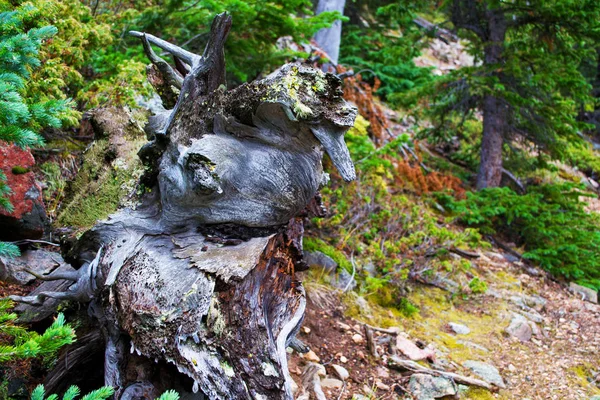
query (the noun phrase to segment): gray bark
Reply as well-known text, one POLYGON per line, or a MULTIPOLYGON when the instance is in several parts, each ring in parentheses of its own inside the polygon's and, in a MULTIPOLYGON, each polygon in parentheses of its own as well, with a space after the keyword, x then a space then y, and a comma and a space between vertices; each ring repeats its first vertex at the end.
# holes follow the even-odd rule
MULTIPOLYGON (((286 65, 264 79, 227 91, 224 86, 225 78, 223 47, 232 19, 224 13, 215 18, 205 53, 199 57, 150 35, 138 33, 159 77, 150 83, 170 82, 177 87, 179 73, 154 54, 149 44, 158 46, 189 66, 174 108, 153 116, 145 130, 154 138, 139 152, 150 171, 144 182, 156 185, 136 210, 124 209, 92 228, 68 251, 68 259, 81 268, 73 273, 39 277, 45 280, 66 279, 73 283, 62 293, 43 293, 12 299, 32 304, 42 304, 46 298, 70 299, 89 304, 89 312, 101 328, 104 340, 104 382, 116 388, 117 398, 130 399, 138 393, 155 393, 157 388, 172 389, 176 378, 166 380, 164 374, 152 374, 157 365, 172 364, 181 375, 191 378, 189 391, 202 393, 210 399, 292 399, 285 347, 308 351, 295 337, 304 315, 305 297, 301 283, 295 280, 294 270, 306 267, 302 260, 302 218, 295 218, 306 209, 321 211, 313 201, 323 178, 322 157, 325 150, 346 181, 354 179, 354 168, 342 136, 353 123, 357 111, 343 100, 340 79, 299 63, 286 65), (137 370, 137 378, 126 372, 137 370)), ((172 100, 172 93, 159 93, 163 99, 172 100)), ((60 381, 61 371, 53 373, 53 382, 60 381)))
MULTIPOLYGON (((338 64, 341 38, 342 22, 338 20, 333 23, 331 27, 321 29, 315 34, 314 39, 318 46, 327 54, 330 61, 334 66, 338 64)), ((337 11, 344 14, 345 0, 319 0, 316 9, 316 15, 326 11, 337 11)))
MULTIPOLYGON (((490 187, 499 187, 502 177, 502 152, 508 115, 507 105, 503 99, 493 95, 486 95, 483 99, 483 133, 481 147, 481 159, 476 186, 478 190, 490 187)), ((484 49, 484 63, 491 68, 495 65, 499 68, 503 60, 503 50, 507 24, 502 11, 488 9, 486 15, 488 22, 489 40, 484 49)), ((501 78, 501 72, 492 72, 493 76, 501 78)))

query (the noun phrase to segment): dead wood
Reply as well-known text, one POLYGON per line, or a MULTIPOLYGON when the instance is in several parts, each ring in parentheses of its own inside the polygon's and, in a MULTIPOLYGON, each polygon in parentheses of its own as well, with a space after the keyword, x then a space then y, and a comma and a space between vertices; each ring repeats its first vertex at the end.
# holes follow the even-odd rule
MULTIPOLYGON (((37 306, 45 304, 46 299, 72 300, 89 305, 88 312, 99 325, 104 343, 104 383, 115 388, 117 398, 128 399, 166 386, 159 374, 152 374, 155 365, 173 364, 181 375, 191 378, 190 391, 202 393, 210 399, 292 399, 286 347, 307 350, 295 337, 304 316, 306 300, 303 285, 295 278, 295 270, 307 268, 302 259, 302 215, 310 203, 309 212, 320 213, 319 202, 311 202, 326 179, 321 160, 326 151, 344 179, 355 179, 355 171, 343 138, 346 130, 353 125, 356 109, 343 101, 340 78, 300 63, 287 64, 264 79, 226 90, 224 44, 231 25, 231 17, 225 13, 215 17, 204 53, 200 56, 148 34, 132 31, 132 35, 140 38, 152 65, 149 77, 163 99, 164 110, 159 107, 145 128, 152 141, 140 150, 139 156, 149 169, 143 183, 154 186, 135 209, 123 209, 90 229, 65 253, 77 271, 38 277, 48 281, 63 279, 70 283, 65 290, 40 293, 12 299, 37 306), (155 45, 175 58, 174 68, 152 50, 155 45), (125 371, 137 371, 135 376, 125 371)), ((67 375, 69 368, 60 367, 51 378, 56 382, 67 375)))
POLYGON ((465 384, 465 385, 481 387, 492 391, 492 386, 486 382, 478 379, 467 377, 454 373, 436 370, 427 368, 413 361, 401 359, 395 356, 391 356, 388 360, 388 367, 402 372, 417 373, 422 373, 449 378, 460 384, 465 384))

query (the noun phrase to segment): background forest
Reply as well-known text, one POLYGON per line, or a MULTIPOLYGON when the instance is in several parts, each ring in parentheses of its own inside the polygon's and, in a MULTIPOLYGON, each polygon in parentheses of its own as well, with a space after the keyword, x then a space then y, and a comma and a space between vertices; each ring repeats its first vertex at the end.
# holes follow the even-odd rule
MULTIPOLYGON (((135 153, 146 140, 137 127, 126 133, 127 143, 115 151, 107 137, 98 136, 88 117, 97 109, 127 110, 135 126, 142 126, 157 98, 146 78, 147 60, 139 40, 127 34, 131 30, 147 32, 201 55, 215 13, 230 12, 234 23, 225 47, 228 88, 266 76, 287 61, 309 59, 344 75, 344 97, 359 108, 359 117, 345 138, 357 170, 357 181, 345 185, 328 162, 331 181, 321 192, 328 216, 310 220, 304 242, 305 251, 323 255, 335 264, 333 275, 317 269, 309 272, 307 287, 336 286, 344 292, 342 299, 347 317, 365 318, 356 297, 370 302, 372 323, 391 326, 390 318, 413 319, 428 306, 413 284, 431 285, 449 293, 444 303, 476 301, 503 276, 485 273, 478 255, 498 248, 518 265, 519 273, 536 271, 534 280, 565 286, 572 283, 597 293, 600 285, 600 2, 592 0, 539 0, 347 1, 342 12, 315 13, 316 5, 309 0, 244 1, 240 0, 0 0, 0 141, 26 149, 35 157, 35 164, 14 163, 0 170, 0 207, 7 216, 19 208, 19 199, 9 185, 15 176, 32 173, 40 184, 52 242, 76 237, 120 207, 134 204, 138 195, 149 189, 139 179, 145 172, 135 153), (343 25, 337 63, 315 47, 314 34, 337 21, 343 25)), ((43 382, 43 369, 52 363, 59 348, 74 340, 74 333, 61 315, 45 334, 42 324, 29 331, 16 325, 8 301, 0 306, 0 362, 15 362, 34 377, 27 384, 43 382)), ((0 257, 17 257, 24 248, 22 239, 0 234, 0 257)), ((579 377, 598 379, 593 368, 586 363, 579 377)), ((108 398, 112 390, 104 387, 86 400, 108 398)), ((12 285, 2 283, 2 296, 15 290, 12 285)), ((6 374, 0 396, 9 396, 6 374)), ((45 399, 41 386, 30 398, 45 399)), ((178 397, 175 393, 165 393, 164 400, 178 397)), ((76 398, 76 388, 65 399, 76 398)), ((598 394, 595 386, 584 393, 598 394)))

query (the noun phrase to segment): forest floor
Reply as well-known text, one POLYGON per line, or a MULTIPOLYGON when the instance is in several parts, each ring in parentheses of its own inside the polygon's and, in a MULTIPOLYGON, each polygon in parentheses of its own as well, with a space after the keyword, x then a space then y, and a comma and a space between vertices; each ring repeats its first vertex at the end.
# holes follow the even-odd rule
POLYGON ((496 366, 507 387, 494 393, 479 389, 469 389, 460 396, 464 399, 578 400, 600 395, 600 390, 594 382, 600 371, 600 306, 583 300, 562 285, 549 279, 542 271, 537 277, 525 274, 521 262, 511 262, 511 257, 498 252, 485 252, 474 264, 488 284, 487 293, 477 295, 455 295, 435 287, 417 284, 408 296, 411 302, 419 307, 420 312, 412 317, 399 318, 384 308, 371 304, 366 299, 348 294, 319 283, 309 277, 305 283, 309 301, 304 326, 299 337, 315 352, 304 356, 293 353, 290 362, 290 372, 300 387, 303 365, 315 355, 327 371, 327 375, 336 378, 331 365, 339 364, 348 370, 350 376, 342 388, 323 388, 328 399, 352 399, 356 393, 372 399, 384 399, 413 398, 402 393, 409 379, 385 365, 389 355, 389 335, 375 331, 379 359, 370 354, 365 339, 364 323, 385 328, 396 326, 407 337, 421 346, 426 345, 435 350, 436 360, 432 367, 477 378, 464 364, 468 359, 496 366), (529 340, 522 341, 505 332, 516 314, 524 317, 534 333, 529 340), (449 327, 449 323, 462 324, 471 331, 466 334, 457 334, 449 327))

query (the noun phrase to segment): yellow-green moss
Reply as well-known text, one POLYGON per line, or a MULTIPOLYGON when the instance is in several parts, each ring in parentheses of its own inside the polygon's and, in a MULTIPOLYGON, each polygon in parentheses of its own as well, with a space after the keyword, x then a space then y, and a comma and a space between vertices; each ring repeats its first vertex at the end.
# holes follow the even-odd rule
POLYGON ((462 398, 466 400, 493 400, 495 399, 493 395, 488 391, 482 388, 480 388, 470 387, 464 394, 462 398))
POLYGON ((318 251, 328 256, 334 260, 338 265, 348 271, 352 271, 352 265, 346 257, 344 253, 336 249, 332 246, 326 243, 322 240, 317 238, 309 237, 304 237, 303 244, 304 250, 313 252, 318 251))
POLYGON ((62 209, 57 219, 58 225, 72 227, 79 229, 86 229, 115 212, 129 194, 133 193, 143 169, 136 155, 138 150, 145 141, 144 137, 129 138, 119 149, 119 157, 108 164, 106 160, 107 153, 111 151, 108 138, 95 141, 85 154, 83 163, 76 177, 70 184, 68 200, 63 203, 62 209))

